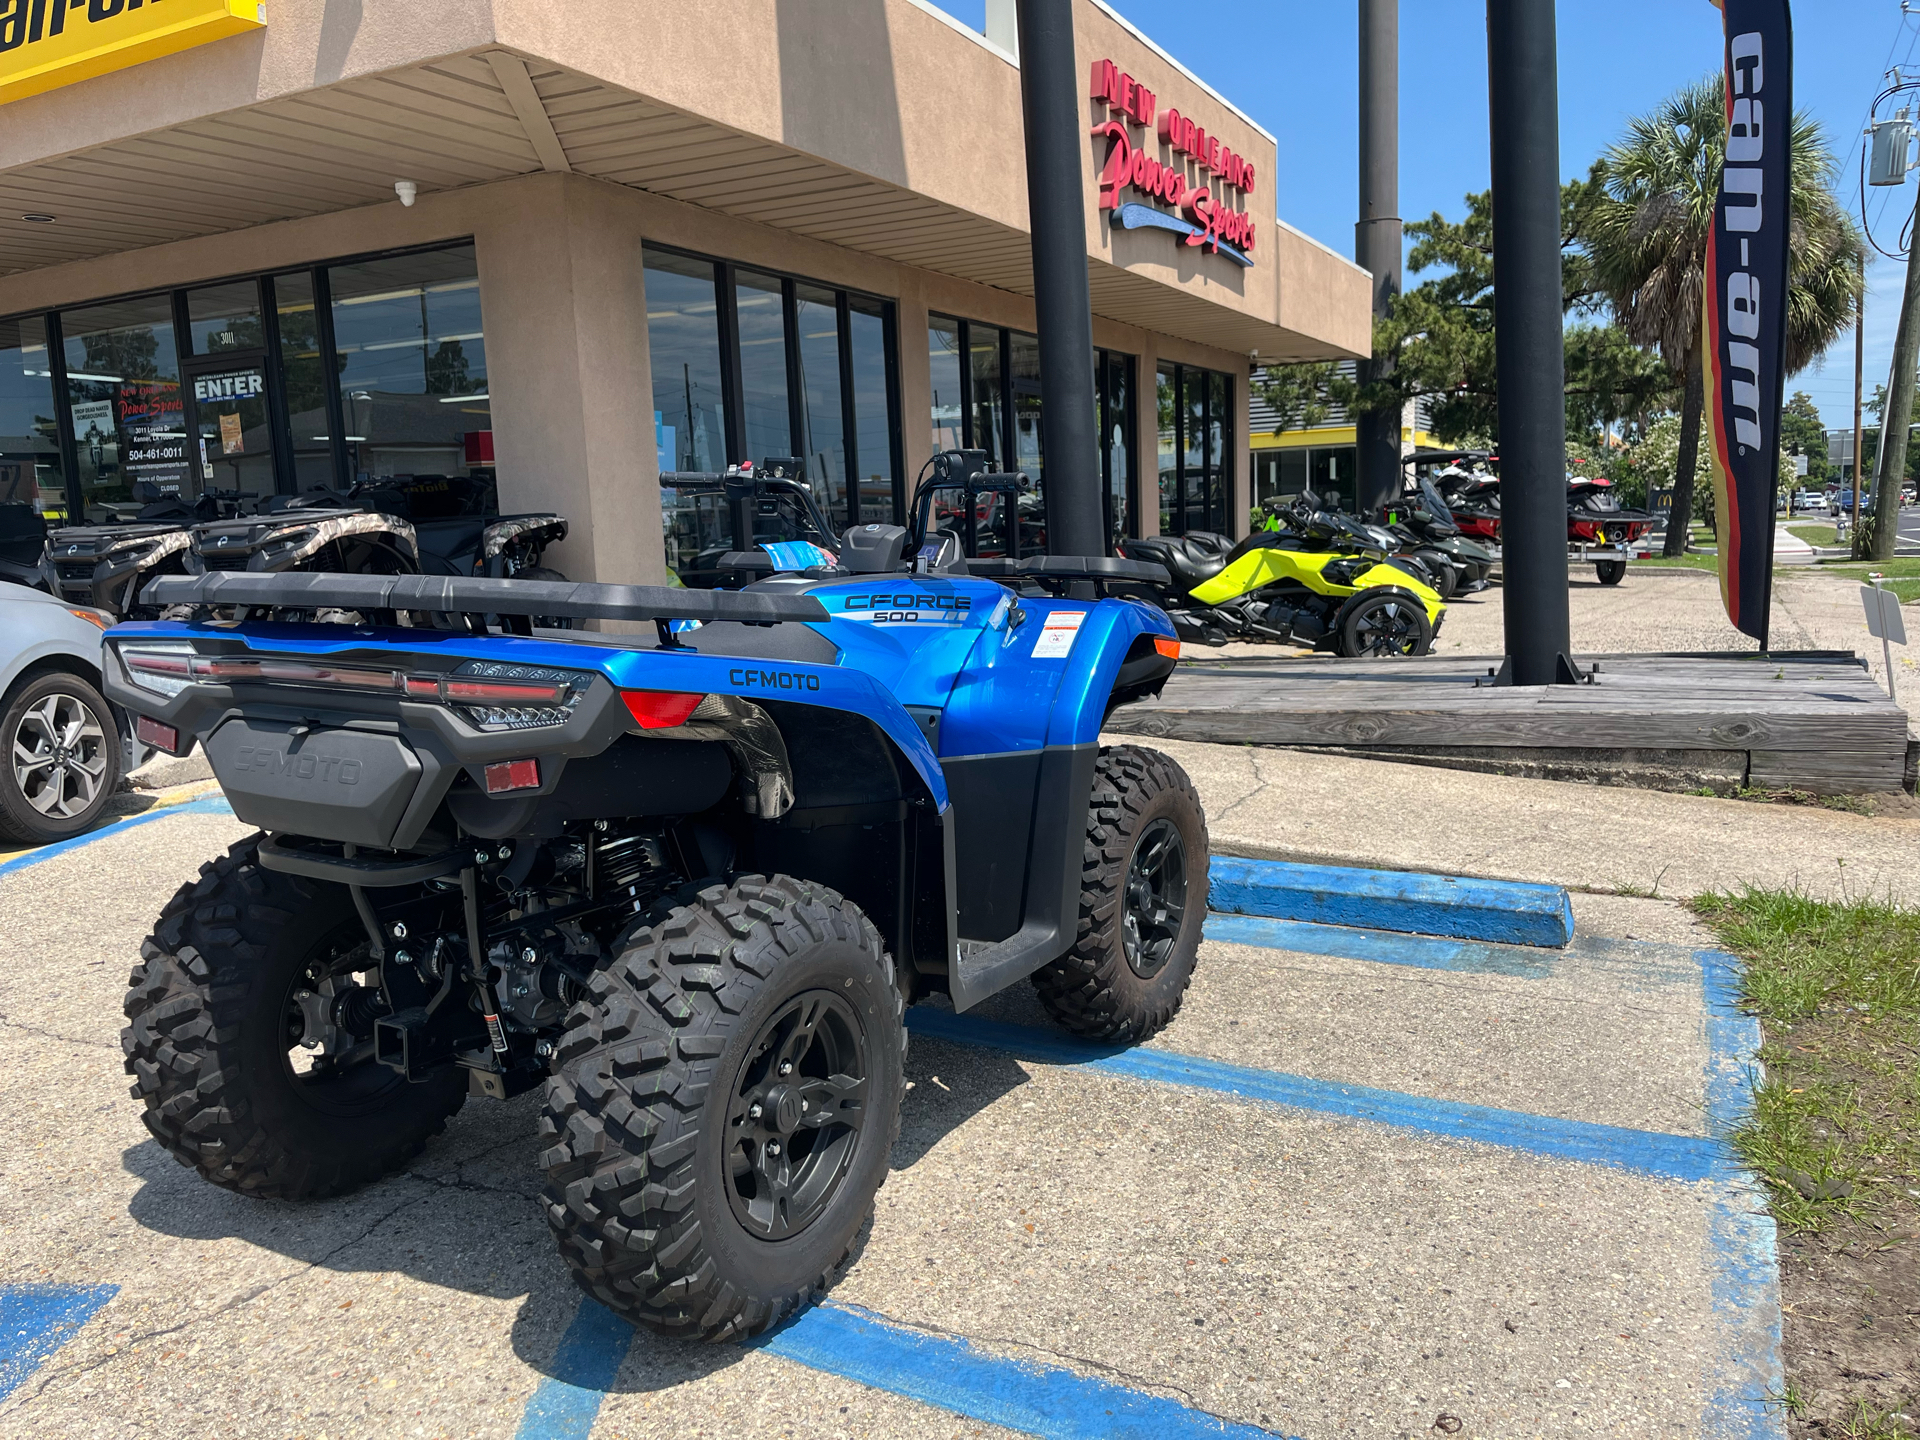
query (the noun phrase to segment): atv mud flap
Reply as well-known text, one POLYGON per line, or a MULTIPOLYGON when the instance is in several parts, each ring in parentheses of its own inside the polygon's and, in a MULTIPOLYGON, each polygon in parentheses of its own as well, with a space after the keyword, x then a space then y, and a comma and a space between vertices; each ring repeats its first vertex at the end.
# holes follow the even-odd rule
POLYGON ((961 939, 949 987, 954 1010, 962 1012, 1065 954, 1076 937, 1089 805, 1099 748, 1097 744, 1050 748, 1041 752, 1032 799, 1033 807, 1023 912, 1019 928, 1010 936, 992 943, 961 939))

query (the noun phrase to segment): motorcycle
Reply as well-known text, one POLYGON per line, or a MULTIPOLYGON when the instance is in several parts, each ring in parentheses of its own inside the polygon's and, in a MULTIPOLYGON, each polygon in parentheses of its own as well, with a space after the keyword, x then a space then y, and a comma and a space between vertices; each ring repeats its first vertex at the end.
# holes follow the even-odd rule
POLYGON ((1270 514, 1283 528, 1260 530, 1237 544, 1208 531, 1119 542, 1124 558, 1163 566, 1171 580, 1145 594, 1168 613, 1182 639, 1215 646, 1237 639, 1293 642, 1346 657, 1429 654, 1446 606, 1433 588, 1397 563, 1390 563, 1379 539, 1352 519, 1326 508, 1308 491, 1287 507, 1269 501, 1270 514))
POLYGON ((1455 593, 1468 593, 1486 586, 1498 552, 1463 535, 1447 504, 1431 480, 1423 477, 1413 481, 1401 498, 1382 507, 1385 523, 1403 532, 1424 549, 1443 559, 1455 574, 1455 593))

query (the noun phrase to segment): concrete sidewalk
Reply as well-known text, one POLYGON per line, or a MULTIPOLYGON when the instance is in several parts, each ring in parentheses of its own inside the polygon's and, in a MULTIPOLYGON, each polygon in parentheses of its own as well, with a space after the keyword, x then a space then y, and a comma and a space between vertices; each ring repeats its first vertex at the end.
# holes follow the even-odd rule
POLYGON ((1482 774, 1285 749, 1146 741, 1178 759, 1202 793, 1214 848, 1225 854, 1555 883, 1593 891, 1681 897, 1739 885, 1798 886, 1823 899, 1867 894, 1920 904, 1920 818, 1866 817, 1816 806, 1788 806, 1482 774))

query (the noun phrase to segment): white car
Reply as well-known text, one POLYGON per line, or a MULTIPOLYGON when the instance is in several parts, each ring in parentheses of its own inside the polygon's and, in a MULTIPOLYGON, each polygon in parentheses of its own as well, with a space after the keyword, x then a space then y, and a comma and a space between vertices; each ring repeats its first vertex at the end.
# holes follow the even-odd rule
POLYGON ((94 825, 117 788, 125 766, 132 762, 115 709, 100 694, 101 633, 113 620, 103 612, 75 606, 25 586, 0 581, 0 840, 36 844, 68 839, 94 825))
POLYGON ((1793 496, 1792 509, 1798 513, 1826 513, 1829 508, 1828 499, 1824 492, 1806 489, 1802 489, 1793 496))

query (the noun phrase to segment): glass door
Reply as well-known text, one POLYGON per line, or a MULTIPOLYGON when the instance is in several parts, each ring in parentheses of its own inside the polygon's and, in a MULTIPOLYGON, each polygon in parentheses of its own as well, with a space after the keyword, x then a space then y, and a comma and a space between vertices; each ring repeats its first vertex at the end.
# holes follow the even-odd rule
POLYGON ((240 502, 255 502, 275 492, 275 471, 267 392, 267 361, 263 351, 251 356, 231 353, 188 361, 183 365, 188 412, 188 457, 203 493, 219 501, 225 510, 240 502))

